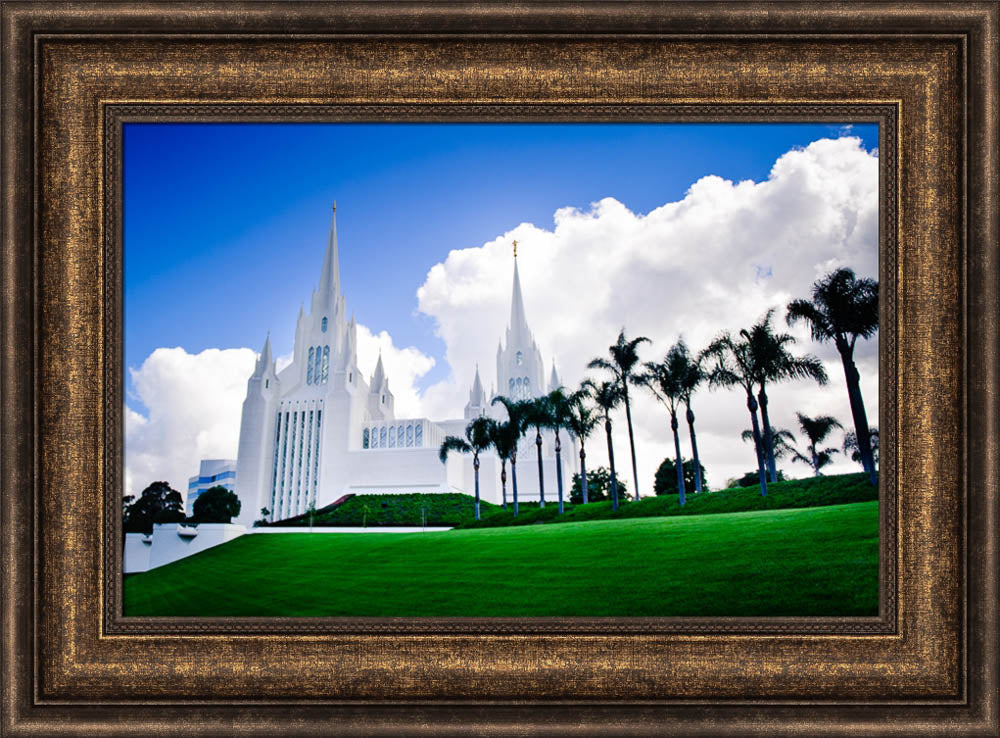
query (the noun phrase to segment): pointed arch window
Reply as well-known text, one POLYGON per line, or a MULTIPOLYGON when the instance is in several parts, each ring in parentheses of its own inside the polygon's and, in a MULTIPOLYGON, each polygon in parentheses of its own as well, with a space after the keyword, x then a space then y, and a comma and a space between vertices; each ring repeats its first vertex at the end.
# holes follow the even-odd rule
POLYGON ((397 444, 399 447, 403 447, 405 442, 404 440, 405 436, 405 428, 403 425, 399 425, 397 429, 397 444))
POLYGON ((320 381, 321 350, 319 346, 316 346, 314 358, 313 371, 314 383, 319 385, 320 381))
POLYGON ((321 331, 325 333, 327 330, 327 326, 328 322, 326 317, 325 315, 322 319, 321 324, 321 331))
POLYGON ((423 435, 423 430, 422 423, 418 423, 415 427, 415 436, 414 445, 417 447, 422 447, 423 435))
POLYGON ((523 397, 526 399, 531 396, 530 385, 530 381, 529 377, 524 377, 523 386, 523 397))
POLYGON ((370 440, 371 448, 375 448, 378 447, 378 429, 372 426, 370 433, 370 440))
POLYGON ((513 398, 515 390, 515 379, 510 377, 509 384, 509 390, 508 395, 513 398))
POLYGON ((322 370, 322 382, 323 384, 327 383, 328 378, 329 362, 329 346, 327 345, 323 347, 322 370))
POLYGON ((388 448, 394 448, 396 444, 395 443, 396 440, 395 435, 395 426, 390 426, 388 430, 388 448))
POLYGON ((363 431, 362 445, 363 449, 369 449, 369 431, 366 427, 363 431))
POLYGON ((413 424, 408 424, 406 430, 406 447, 413 447, 413 424))
POLYGON ((379 435, 379 446, 384 448, 387 444, 387 428, 384 426, 380 428, 379 435))
POLYGON ((523 364, 523 352, 519 351, 517 351, 515 356, 516 360, 516 364, 519 366, 523 364))
POLYGON ((313 365, 315 348, 310 346, 309 351, 307 365, 307 385, 311 385, 313 378, 313 365))

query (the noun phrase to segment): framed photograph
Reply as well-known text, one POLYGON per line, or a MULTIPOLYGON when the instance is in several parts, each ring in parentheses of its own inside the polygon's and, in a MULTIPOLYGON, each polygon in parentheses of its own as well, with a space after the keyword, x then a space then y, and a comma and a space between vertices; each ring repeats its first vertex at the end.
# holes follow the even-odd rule
POLYGON ((523 5, 365 3, 59 5, 3 3, 3 734, 209 735, 479 733, 913 734, 996 735, 998 728, 996 613, 997 6, 579 3, 523 5))

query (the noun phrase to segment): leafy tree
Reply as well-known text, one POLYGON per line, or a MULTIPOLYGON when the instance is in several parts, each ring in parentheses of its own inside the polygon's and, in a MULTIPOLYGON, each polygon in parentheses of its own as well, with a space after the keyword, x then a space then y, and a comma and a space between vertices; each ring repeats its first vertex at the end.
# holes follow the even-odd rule
POLYGON ((615 465, 612 438, 612 425, 610 417, 611 411, 618 406, 622 400, 620 385, 615 382, 605 381, 598 384, 588 379, 584 381, 583 385, 587 392, 591 396, 603 415, 607 441, 610 470, 610 486, 612 505, 613 510, 617 510, 619 501, 618 488, 618 478, 615 472, 615 465))
POLYGON ((776 481, 775 451, 768 411, 768 398, 766 390, 768 384, 797 378, 811 378, 824 386, 828 379, 822 363, 817 357, 810 355, 799 357, 793 356, 787 348, 796 340, 788 333, 775 333, 771 323, 774 313, 773 309, 767 311, 764 317, 744 333, 754 354, 754 363, 758 388, 757 398, 759 402, 763 435, 762 439, 766 465, 771 483, 776 481))
POLYGON ((518 517, 518 495, 516 471, 517 446, 524 433, 526 425, 525 417, 530 401, 518 401, 502 396, 493 397, 491 404, 501 403, 507 411, 508 419, 505 423, 501 423, 502 429, 502 434, 506 439, 504 443, 507 450, 507 460, 510 464, 511 472, 513 504, 513 516, 518 517))
POLYGON ((262 507, 260 510, 260 518, 253 523, 253 527, 265 526, 269 523, 268 519, 270 515, 270 510, 266 507, 262 507))
MULTIPOLYGON (((741 477, 727 480, 727 488, 742 487, 751 487, 759 484, 759 472, 755 470, 744 473, 741 477)), ((787 481, 783 471, 777 470, 777 481, 787 481)))
POLYGON ((856 443, 861 463, 873 485, 877 484, 875 464, 869 426, 860 387, 860 376, 853 358, 857 338, 871 338, 878 331, 878 281, 865 278, 858 279, 850 268, 838 268, 813 284, 811 299, 794 300, 787 307, 786 319, 789 325, 802 321, 809 325, 813 339, 820 342, 833 341, 842 360, 855 429, 856 443))
MULTIPOLYGON (((666 495, 679 495, 679 489, 677 484, 676 463, 674 459, 666 457, 657 470, 654 481, 654 491, 657 496, 666 495)), ((693 486, 697 470, 692 459, 688 459, 683 461, 683 472, 685 483, 693 486)), ((704 470, 702 466, 701 475, 704 480, 704 470)), ((708 490, 707 483, 703 489, 708 490)))
POLYGON ((835 428, 842 429, 841 424, 834 418, 830 416, 820 416, 813 418, 797 413, 800 427, 809 442, 807 456, 797 451, 793 454, 792 460, 808 464, 812 467, 815 476, 820 476, 822 468, 833 462, 832 456, 839 452, 835 447, 829 447, 824 449, 819 447, 835 428))
POLYGON ((684 384, 689 367, 689 363, 681 344, 676 344, 670 348, 662 362, 645 362, 645 371, 638 378, 668 410, 674 443, 676 476, 674 488, 679 491, 679 504, 683 506, 686 502, 685 489, 685 482, 682 471, 682 458, 679 439, 677 411, 684 394, 684 384))
POLYGON ((178 522, 184 519, 183 508, 183 500, 179 492, 171 488, 167 481, 155 481, 142 491, 138 499, 124 498, 125 506, 123 520, 123 529, 127 532, 140 532, 148 535, 152 533, 154 523, 171 522, 178 522))
POLYGON ((596 358, 589 362, 588 368, 598 368, 606 370, 611 373, 618 385, 622 400, 625 406, 629 438, 634 482, 636 486, 635 499, 639 500, 639 490, 633 428, 630 407, 630 399, 628 389, 630 384, 641 384, 637 370, 639 365, 638 346, 644 342, 650 342, 650 339, 641 336, 630 340, 626 339, 624 327, 618 337, 616 343, 608 347, 610 359, 596 358))
MULTIPOLYGON (((618 489, 623 496, 627 495, 627 487, 616 475, 612 485, 611 472, 605 467, 598 467, 587 473, 588 481, 588 496, 589 502, 607 500, 612 494, 612 488, 618 489)), ((581 481, 581 475, 574 473, 572 480, 570 499, 573 504, 584 504, 581 481)))
POLYGON ((585 442, 599 422, 599 417, 595 409, 590 407, 586 401, 589 396, 585 386, 571 395, 570 410, 567 421, 567 426, 570 432, 580 440, 580 471, 579 476, 581 480, 582 494, 581 500, 585 504, 589 502, 588 477, 586 466, 585 442))
POLYGON ((705 350, 705 356, 715 362, 709 374, 710 388, 725 387, 741 387, 746 395, 746 404, 751 416, 751 427, 759 473, 759 480, 762 497, 767 495, 767 474, 759 423, 757 414, 758 402, 754 391, 757 381, 758 371, 755 362, 756 356, 747 331, 743 330, 736 339, 727 331, 718 336, 705 350))
POLYGON ((210 488, 197 497, 194 503, 192 513, 192 522, 199 523, 230 523, 233 517, 238 516, 241 508, 241 503, 236 494, 222 486, 217 485, 210 488))
MULTIPOLYGON (((861 463, 862 459, 857 440, 857 436, 855 431, 849 431, 844 435, 843 448, 844 454, 850 454, 850 458, 857 463, 861 463)), ((879 429, 874 426, 869 429, 869 435, 874 465, 877 467, 879 460, 879 429)))
POLYGON ((473 459, 475 486, 475 519, 480 520, 480 487, 479 483, 480 453, 490 448, 493 442, 495 421, 485 416, 481 416, 476 418, 466 426, 464 439, 453 436, 447 436, 440 447, 439 456, 442 463, 446 462, 448 454, 453 451, 461 453, 473 453, 473 459))

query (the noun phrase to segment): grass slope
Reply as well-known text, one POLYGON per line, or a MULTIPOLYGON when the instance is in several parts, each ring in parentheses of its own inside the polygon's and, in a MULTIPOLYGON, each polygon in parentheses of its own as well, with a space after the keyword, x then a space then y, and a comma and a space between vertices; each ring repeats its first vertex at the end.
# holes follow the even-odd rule
MULTIPOLYGON (((345 527, 366 525, 370 527, 421 526, 422 522, 422 509, 426 515, 426 525, 431 527, 456 526, 475 519, 475 507, 474 496, 456 493, 434 494, 389 494, 357 495, 337 506, 331 505, 317 510, 314 514, 312 524, 321 527, 345 527)), ((274 522, 274 526, 310 526, 309 514, 274 522)), ((481 515, 488 515, 501 508, 481 500, 481 515)))
POLYGON ((610 501, 590 503, 586 505, 566 505, 564 514, 559 516, 557 502, 549 501, 544 508, 538 508, 537 503, 519 506, 519 514, 515 519, 510 505, 506 511, 496 507, 494 512, 483 512, 481 521, 471 518, 460 527, 467 528, 514 526, 553 522, 572 522, 664 516, 696 515, 823 506, 877 500, 879 490, 870 484, 865 473, 826 476, 779 482, 768 485, 768 496, 763 497, 758 486, 727 489, 722 491, 687 495, 686 506, 680 507, 678 495, 642 498, 639 502, 624 502, 617 511, 612 511, 610 501))
POLYGON ((877 615, 878 587, 878 513, 876 501, 829 507, 713 515, 600 521, 568 525, 469 530, 416 534, 291 534, 249 535, 155 570, 124 579, 124 613, 129 616, 853 616, 877 615))

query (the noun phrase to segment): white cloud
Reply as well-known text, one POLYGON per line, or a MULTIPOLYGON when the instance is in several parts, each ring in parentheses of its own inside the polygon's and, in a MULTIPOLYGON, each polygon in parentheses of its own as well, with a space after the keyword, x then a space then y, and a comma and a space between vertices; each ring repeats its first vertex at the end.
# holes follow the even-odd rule
POLYGON ((368 380, 373 374, 380 354, 389 382, 389 387, 395 399, 395 413, 397 417, 404 418, 421 417, 422 405, 416 385, 417 381, 435 365, 435 360, 414 347, 399 348, 395 346, 389 333, 385 331, 375 334, 365 326, 358 323, 357 336, 357 360, 359 368, 368 380))
MULTIPOLYGON (((519 241, 519 266, 528 319, 547 364, 555 357, 565 385, 574 386, 586 375, 586 362, 606 351, 624 325, 629 336, 644 335, 654 340, 641 351, 645 359, 660 358, 680 334, 697 351, 721 330, 747 327, 771 306, 783 307, 791 298, 808 295, 813 281, 838 265, 850 265, 859 275, 877 277, 878 164, 876 153, 864 151, 858 138, 824 139, 782 155, 765 182, 733 182, 709 175, 694 183, 680 202, 667 203, 642 216, 610 196, 583 211, 566 207, 556 212, 552 231, 526 222, 480 247, 452 251, 442 264, 433 265, 418 292, 419 309, 435 319, 453 375, 425 391, 423 406, 430 417, 457 417, 464 403, 478 361, 487 385, 493 381, 497 340, 506 328, 511 288, 511 239, 519 241)), ((695 397, 700 453, 714 487, 755 466, 752 448, 740 442, 739 433, 750 424, 744 400, 737 392, 703 392, 695 397)), ((832 383, 824 389, 805 381, 776 386, 770 392, 773 425, 796 429, 794 411, 835 414, 847 428, 851 419, 840 363, 833 347, 813 344, 804 328, 789 329, 800 338, 799 350, 814 352, 826 361, 832 383)), ((655 402, 639 393, 633 407, 640 485, 649 488, 656 467, 672 445, 666 413, 655 402)), ((858 356, 871 423, 877 423, 877 379, 875 341, 859 344, 858 356)), ((624 413, 616 417, 616 461, 626 480, 631 478, 624 413)), ((594 460, 603 463, 603 438, 590 441, 594 460)), ((837 470, 855 470, 851 462, 838 464, 837 470)), ((788 469, 803 476, 806 467, 788 469)))
POLYGON ((156 348, 138 369, 130 368, 133 391, 148 411, 146 416, 126 407, 126 449, 125 488, 127 494, 137 494, 152 481, 165 480, 186 497, 187 478, 197 474, 199 461, 204 458, 235 458, 238 444, 240 411, 245 396, 247 379, 253 371, 256 355, 251 349, 207 349, 195 355, 178 348, 156 348))

